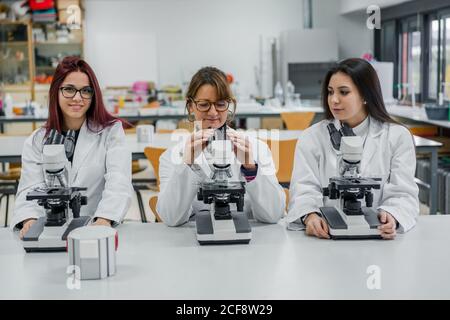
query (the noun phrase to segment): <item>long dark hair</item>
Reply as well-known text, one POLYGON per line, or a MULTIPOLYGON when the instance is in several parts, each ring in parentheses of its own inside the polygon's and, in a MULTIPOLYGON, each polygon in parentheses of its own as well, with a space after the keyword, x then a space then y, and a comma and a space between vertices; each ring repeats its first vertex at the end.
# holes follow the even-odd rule
MULTIPOLYGON (((59 133, 62 130, 63 116, 58 100, 60 87, 66 77, 69 73, 77 71, 85 73, 89 77, 90 85, 94 91, 94 95, 89 108, 86 113, 86 119, 89 130, 93 131, 94 129, 92 125, 98 126, 102 129, 111 125, 120 120, 109 113, 105 108, 100 87, 94 72, 90 66, 85 61, 78 57, 70 56, 63 59, 58 65, 56 69, 50 86, 49 95, 49 116, 45 126, 47 136, 51 129, 56 129, 59 133)), ((127 124, 122 121, 122 125, 127 124)))
POLYGON ((385 107, 380 84, 379 79, 375 70, 370 63, 363 59, 355 58, 350 58, 338 63, 328 71, 323 82, 322 91, 322 104, 324 108, 326 119, 334 119, 328 104, 328 88, 331 77, 336 73, 341 72, 349 76, 357 88, 360 94, 366 102, 365 106, 366 106, 368 114, 373 118, 383 123, 385 122, 399 124, 397 121, 390 117, 385 107))

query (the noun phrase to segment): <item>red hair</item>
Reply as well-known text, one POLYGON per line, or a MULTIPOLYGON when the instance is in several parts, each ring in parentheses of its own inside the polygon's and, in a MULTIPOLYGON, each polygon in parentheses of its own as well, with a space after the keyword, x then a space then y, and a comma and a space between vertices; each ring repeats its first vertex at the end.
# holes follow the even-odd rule
POLYGON ((62 111, 59 105, 59 90, 66 76, 70 73, 79 71, 84 73, 89 77, 90 85, 93 88, 94 94, 89 108, 86 113, 86 122, 89 130, 94 131, 95 127, 103 129, 104 128, 112 125, 117 121, 122 121, 122 125, 125 122, 110 114, 106 109, 104 105, 102 94, 98 81, 93 70, 85 61, 78 57, 72 56, 67 56, 58 65, 55 71, 49 90, 49 116, 45 126, 47 135, 51 129, 55 129, 60 133, 62 129, 63 117, 62 111))

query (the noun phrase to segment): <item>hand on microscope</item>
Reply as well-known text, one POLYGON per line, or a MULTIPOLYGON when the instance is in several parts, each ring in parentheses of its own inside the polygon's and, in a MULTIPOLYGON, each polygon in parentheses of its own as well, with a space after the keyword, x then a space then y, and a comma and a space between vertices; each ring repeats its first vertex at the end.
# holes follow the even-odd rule
POLYGON ((234 147, 233 149, 235 154, 237 158, 244 167, 245 169, 250 170, 254 170, 256 167, 255 160, 254 162, 252 151, 252 146, 249 140, 249 138, 230 128, 227 128, 227 134, 228 138, 232 141, 234 147))
POLYGON ((208 140, 214 133, 214 129, 205 129, 192 133, 187 140, 185 145, 183 157, 183 161, 188 165, 193 164, 198 155, 202 152, 207 145, 208 140))
POLYGON ((23 221, 22 225, 23 225, 22 229, 20 231, 19 235, 20 239, 23 239, 24 236, 35 222, 36 222, 37 219, 33 218, 31 218, 23 221))
POLYGON ((395 238, 396 234, 396 230, 397 222, 395 218, 390 214, 386 211, 380 210, 378 217, 382 225, 378 227, 381 233, 382 238, 385 239, 391 240, 395 238))
POLYGON ((328 225, 326 221, 316 213, 314 212, 308 214, 307 217, 304 222, 305 222, 306 228, 306 234, 310 236, 315 236, 319 238, 330 239, 328 225))

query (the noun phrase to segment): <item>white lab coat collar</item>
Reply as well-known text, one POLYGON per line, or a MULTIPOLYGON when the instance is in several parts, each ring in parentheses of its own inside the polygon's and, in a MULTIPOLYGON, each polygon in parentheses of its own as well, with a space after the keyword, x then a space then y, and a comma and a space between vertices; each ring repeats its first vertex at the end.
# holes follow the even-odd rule
POLYGON ((361 170, 362 174, 365 174, 365 170, 368 165, 373 157, 377 150, 379 150, 380 139, 383 127, 383 123, 371 117, 370 118, 369 127, 369 131, 366 142, 365 142, 363 154, 361 164, 361 170))
POLYGON ((86 119, 81 126, 79 134, 74 152, 72 167, 70 171, 70 185, 74 184, 79 169, 87 159, 87 156, 97 140, 98 135, 104 130, 98 128, 98 132, 95 125, 90 124, 91 129, 96 130, 94 131, 89 130, 86 119))

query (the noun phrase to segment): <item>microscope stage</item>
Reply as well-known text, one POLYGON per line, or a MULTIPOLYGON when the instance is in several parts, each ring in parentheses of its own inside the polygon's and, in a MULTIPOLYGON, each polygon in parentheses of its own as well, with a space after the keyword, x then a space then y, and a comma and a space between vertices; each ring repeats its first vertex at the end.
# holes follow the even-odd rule
POLYGON ((208 210, 200 210, 196 215, 197 239, 201 245, 208 244, 247 244, 250 242, 252 234, 248 219, 245 213, 241 212, 231 212, 232 219, 220 220, 215 220, 213 214, 208 210))
POLYGON ((330 237, 334 239, 381 239, 380 231, 376 228, 381 224, 378 219, 377 214, 375 211, 369 208, 362 208, 364 215, 355 215, 353 216, 347 215, 333 207, 323 207, 319 209, 326 220, 328 224, 330 237))
POLYGON ((45 226, 46 221, 46 217, 42 217, 38 219, 24 236, 22 243, 26 252, 62 252, 66 251, 66 240, 69 233, 76 228, 87 225, 92 217, 87 216, 83 216, 71 220, 70 223, 66 223, 61 226, 45 226))

